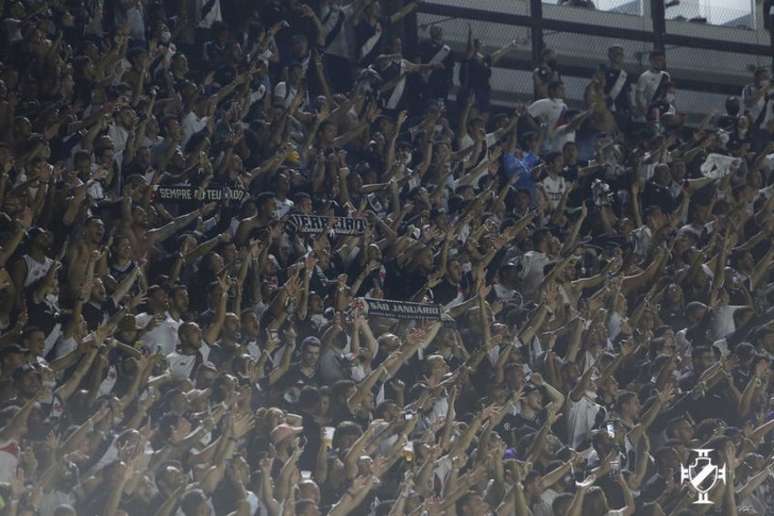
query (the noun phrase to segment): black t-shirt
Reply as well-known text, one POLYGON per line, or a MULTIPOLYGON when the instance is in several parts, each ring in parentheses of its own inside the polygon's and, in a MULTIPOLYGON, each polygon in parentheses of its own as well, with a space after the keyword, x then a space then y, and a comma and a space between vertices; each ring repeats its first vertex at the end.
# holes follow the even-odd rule
POLYGON ((404 269, 398 271, 398 283, 395 289, 396 299, 405 300, 410 300, 427 281, 427 275, 415 269, 404 269))
POLYGON ((39 303, 34 303, 33 294, 28 288, 27 303, 29 317, 28 324, 38 328, 44 332, 48 337, 60 320, 60 314, 52 306, 45 302, 39 303))
POLYGON ((302 372, 300 363, 294 363, 283 377, 280 383, 282 389, 289 388, 294 386, 298 387, 303 386, 321 386, 321 379, 319 374, 319 370, 316 370, 312 376, 308 376, 302 372))
POLYGON ((561 80, 561 74, 558 69, 553 68, 546 64, 542 64, 536 68, 533 73, 544 83, 547 84, 548 82, 561 80))
MULTIPOLYGON (((687 396, 680 405, 681 409, 686 410, 693 418, 697 423, 706 419, 720 419, 733 426, 737 425, 737 409, 736 402, 732 399, 728 393, 728 387, 723 380, 707 391, 705 395, 696 399, 691 396, 687 396)), ((679 383, 682 390, 687 392, 697 385, 698 382, 696 374, 689 373, 680 378, 679 383)))
POLYGON ((105 318, 111 316, 117 312, 118 310, 112 298, 110 298, 103 304, 101 306, 97 306, 92 303, 84 304, 82 310, 82 314, 87 324, 88 329, 91 331, 95 330, 98 326, 104 322, 105 318))
POLYGON ((227 371, 233 371, 233 362, 239 353, 239 348, 235 349, 227 348, 217 343, 211 346, 208 360, 216 366, 218 370, 227 371))
MULTIPOLYGON (((629 90, 632 84, 631 79, 632 78, 627 75, 623 85, 612 104, 614 105, 617 111, 628 111, 630 107, 630 103, 629 90)), ((605 73, 605 83, 604 90, 605 94, 609 95, 617 83, 618 83, 621 71, 606 66, 605 73)))
POLYGON ((460 295, 463 291, 462 284, 456 285, 452 284, 446 277, 444 280, 432 289, 433 298, 436 303, 443 305, 448 304, 460 295))
POLYGON ((487 92, 491 89, 490 80, 492 74, 491 65, 491 56, 484 56, 480 58, 473 57, 462 61, 459 72, 459 79, 461 84, 467 84, 469 89, 476 91, 482 91, 487 92))
POLYGON ((299 460, 299 469, 304 470, 315 471, 316 467, 318 453, 321 445, 321 427, 315 420, 313 416, 302 412, 302 417, 303 435, 306 440, 304 451, 299 460))
MULTIPOLYGON (((441 62, 445 68, 438 70, 434 70, 429 74, 428 85, 432 92, 433 96, 443 97, 447 94, 451 87, 453 79, 453 70, 455 58, 454 52, 450 51, 447 55, 441 62)), ((443 46, 443 43, 437 43, 431 40, 425 40, 420 44, 418 53, 421 63, 428 63, 436 56, 443 46)))
MULTIPOLYGON (((510 447, 516 448, 519 441, 523 436, 534 432, 538 432, 545 422, 546 418, 545 410, 541 410, 534 419, 530 419, 519 413, 515 415, 509 414, 505 416, 500 424, 495 429, 510 447)), ((527 450, 518 450, 519 454, 527 450)))
POLYGON ((291 10, 288 5, 284 0, 276 0, 267 3, 260 13, 260 17, 265 27, 268 28, 283 20, 288 22, 289 27, 281 29, 275 36, 275 40, 277 44, 281 56, 285 57, 289 55, 292 37, 296 34, 304 34, 311 45, 317 38, 317 33, 316 28, 310 19, 302 16, 300 12, 291 10))
POLYGON ((647 207, 652 205, 656 205, 660 207, 663 213, 668 214, 672 213, 676 207, 676 201, 667 187, 665 187, 653 181, 647 182, 643 192, 643 199, 642 206, 647 207))
POLYGON ((381 18, 376 25, 371 25, 367 19, 363 19, 355 28, 355 34, 357 45, 356 51, 357 55, 356 59, 364 66, 372 64, 374 60, 380 53, 386 28, 389 24, 389 18, 381 18), (379 30, 381 30, 381 34, 377 41, 365 55, 363 55, 363 48, 369 40, 376 35, 379 30))

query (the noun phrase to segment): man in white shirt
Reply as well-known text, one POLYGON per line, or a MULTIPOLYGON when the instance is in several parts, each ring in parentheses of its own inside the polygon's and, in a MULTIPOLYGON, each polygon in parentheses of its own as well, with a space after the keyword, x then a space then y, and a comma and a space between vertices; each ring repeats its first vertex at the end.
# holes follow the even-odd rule
POLYGON ((551 152, 545 159, 548 175, 541 181, 541 185, 546 195, 551 210, 556 210, 568 188, 565 178, 560 175, 562 170, 563 162, 562 154, 558 152, 551 152))
POLYGON ((203 130, 208 124, 209 117, 199 117, 195 111, 192 108, 182 119, 183 138, 182 145, 185 146, 193 135, 203 130))
POLYGON ((178 333, 180 344, 177 350, 165 356, 172 376, 179 379, 185 378, 189 379, 193 378, 199 365, 207 361, 209 356, 209 346, 203 341, 201 330, 197 324, 192 322, 184 322, 179 328, 178 333))
POLYGON ((658 205, 650 205, 645 210, 645 224, 632 232, 632 237, 634 245, 634 253, 642 259, 646 259, 654 235, 668 222, 666 216, 658 205))
POLYGON ((567 384, 573 388, 567 400, 566 411, 567 434, 570 446, 576 449, 587 439, 591 436, 591 432, 595 425, 600 412, 605 409, 595 401, 597 397, 596 390, 592 377, 595 367, 590 367, 581 375, 577 364, 568 362, 562 366, 561 373, 567 384))
POLYGON ((178 331, 181 323, 173 319, 168 312, 156 316, 146 313, 137 314, 136 318, 138 326, 148 330, 141 339, 143 343, 143 348, 152 353, 160 353, 166 355, 174 351, 179 344, 178 331))
POLYGON ((288 80, 277 83, 273 91, 273 103, 282 107, 288 109, 299 91, 299 87, 304 73, 302 65, 298 62, 294 62, 288 66, 288 80))
POLYGON ((161 353, 166 355, 175 351, 178 346, 178 331, 181 323, 171 317, 168 311, 169 307, 169 295, 162 287, 153 284, 148 290, 148 311, 136 315, 137 326, 141 328, 148 328, 142 339, 144 349, 150 353, 161 353))
POLYGON ((136 121, 136 115, 130 106, 124 106, 119 112, 108 129, 108 135, 113 145, 113 160, 120 170, 122 166, 124 150, 125 151, 130 131, 133 131, 136 121))
POLYGON ((522 259, 522 281, 523 287, 522 292, 525 296, 529 297, 534 294, 545 278, 544 268, 551 262, 551 256, 555 255, 560 250, 560 245, 557 239, 546 228, 535 232, 533 236, 533 250, 525 253, 522 259))
MULTIPOLYGON (((560 81, 551 81, 548 86, 548 97, 535 101, 529 106, 527 110, 530 115, 539 122, 546 132, 546 137, 547 147, 555 138, 555 134, 558 128, 567 122, 566 115, 568 108, 564 101, 565 92, 564 83, 560 81)), ((557 151, 562 149, 547 148, 548 151, 557 151)))
POLYGON ((665 100, 671 79, 670 74, 666 71, 666 63, 664 51, 654 51, 650 53, 650 68, 641 74, 638 80, 636 96, 637 107, 639 112, 642 117, 646 117, 652 105, 665 100))

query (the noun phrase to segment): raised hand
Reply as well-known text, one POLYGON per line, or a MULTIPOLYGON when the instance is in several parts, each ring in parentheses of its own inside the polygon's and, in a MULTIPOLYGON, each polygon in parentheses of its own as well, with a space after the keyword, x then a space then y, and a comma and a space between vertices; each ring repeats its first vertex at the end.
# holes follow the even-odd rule
POLYGON ((675 394, 675 389, 673 385, 669 384, 662 391, 658 391, 657 395, 659 400, 662 404, 666 404, 670 402, 674 398, 675 394))
POLYGON ((253 427, 255 423, 255 419, 253 415, 249 413, 245 413, 235 417, 232 422, 233 428, 233 433, 234 437, 238 439, 242 437, 248 433, 253 427))

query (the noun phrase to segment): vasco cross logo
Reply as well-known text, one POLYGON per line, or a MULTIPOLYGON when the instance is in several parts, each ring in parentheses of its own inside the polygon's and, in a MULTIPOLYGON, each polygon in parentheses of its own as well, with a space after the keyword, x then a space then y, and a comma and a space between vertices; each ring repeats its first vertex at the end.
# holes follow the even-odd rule
POLYGON ((681 465, 681 483, 688 481, 698 494, 698 498, 693 504, 714 504, 709 499, 708 495, 710 491, 717 483, 721 481, 725 484, 726 476, 726 465, 720 467, 714 464, 709 455, 713 450, 705 449, 694 449, 698 456, 692 464, 688 466, 681 465))

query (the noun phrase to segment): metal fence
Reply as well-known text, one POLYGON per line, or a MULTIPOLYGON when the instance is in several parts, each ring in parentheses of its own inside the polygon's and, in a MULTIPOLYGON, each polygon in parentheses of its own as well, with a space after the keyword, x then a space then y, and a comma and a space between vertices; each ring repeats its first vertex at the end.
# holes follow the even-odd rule
MULTIPOLYGON (((738 95, 749 76, 749 66, 768 64, 774 57, 770 35, 760 27, 754 30, 756 15, 748 13, 749 26, 738 27, 734 24, 720 26, 669 18, 676 8, 662 0, 611 0, 599 5, 607 10, 559 5, 559 0, 428 0, 420 5, 417 21, 421 39, 430 25, 443 26, 446 42, 463 52, 469 24, 489 52, 515 39, 529 38, 530 43, 508 54, 493 71, 493 100, 509 103, 532 95, 532 70, 543 47, 556 50, 563 74, 569 101, 583 99, 583 91, 596 67, 606 62, 607 48, 614 44, 624 46, 627 70, 637 75, 648 66, 648 52, 654 48, 664 48, 676 84, 686 107, 701 113, 705 109, 694 93, 702 92, 701 98, 717 107, 727 95, 738 95)), ((705 0, 681 0, 680 8, 688 9, 694 1, 699 15, 706 14, 705 0)), ((711 19, 725 19, 712 14, 711 19)))

